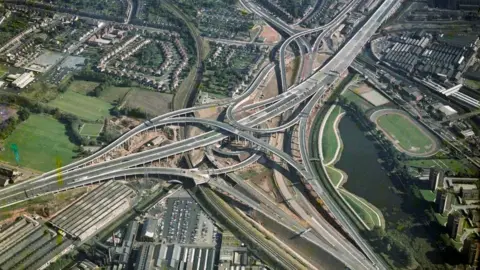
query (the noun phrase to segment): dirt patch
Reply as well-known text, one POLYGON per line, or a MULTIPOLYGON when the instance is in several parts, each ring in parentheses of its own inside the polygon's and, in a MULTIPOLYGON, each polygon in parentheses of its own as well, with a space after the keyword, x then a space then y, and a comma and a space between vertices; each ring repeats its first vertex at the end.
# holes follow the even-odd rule
POLYGON ((203 119, 217 119, 219 114, 220 114, 223 109, 223 108, 212 106, 212 107, 200 110, 196 112, 195 113, 196 116, 203 119))
MULTIPOLYGON (((190 158, 191 161, 193 166, 195 167, 203 160, 204 156, 204 150, 202 149, 196 149, 194 150, 189 152, 190 158)), ((194 137, 203 133, 205 132, 201 129, 195 126, 189 126, 188 129, 187 138, 194 137)))
POLYGON ((276 76, 271 76, 266 85, 262 91, 263 98, 261 99, 267 99, 278 95, 279 94, 277 81, 276 76))
POLYGON ((328 54, 322 53, 315 53, 315 57, 313 65, 313 70, 315 70, 317 69, 325 63, 325 62, 330 56, 328 54))
POLYGON ((281 37, 279 33, 269 25, 264 25, 262 31, 259 36, 259 37, 263 39, 264 43, 276 43, 280 41, 281 37))
POLYGON ((54 214, 73 202, 88 191, 96 187, 96 186, 84 187, 63 192, 53 195, 48 195, 44 197, 46 198, 39 197, 39 199, 45 199, 38 203, 33 202, 27 206, 16 208, 12 205, 12 210, 6 211, 1 211, 0 216, 3 220, 0 220, 0 225, 7 224, 14 222, 16 218, 24 214, 36 214, 46 219, 50 218, 54 214))
POLYGON ((352 91, 355 93, 359 95, 372 91, 373 89, 367 85, 363 83, 364 84, 359 85, 359 87, 358 87, 354 90, 352 91))
MULTIPOLYGON (((31 169, 21 167, 17 167, 13 166, 10 164, 0 161, 0 166, 3 167, 16 170, 22 174, 15 179, 15 183, 18 183, 42 174, 42 172, 31 169)), ((1 148, 1 143, 0 146, 1 148)))

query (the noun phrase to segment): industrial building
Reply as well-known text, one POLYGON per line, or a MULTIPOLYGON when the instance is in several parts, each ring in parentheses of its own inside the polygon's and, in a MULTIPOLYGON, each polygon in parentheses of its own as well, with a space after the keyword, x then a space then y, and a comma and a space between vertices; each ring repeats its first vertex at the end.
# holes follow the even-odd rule
POLYGON ((137 257, 137 260, 135 264, 135 270, 147 270, 152 269, 153 262, 153 258, 155 247, 155 246, 150 244, 146 244, 141 247, 139 254, 137 257))
POLYGON ((430 7, 442 8, 447 9, 464 9, 468 10, 472 9, 475 10, 479 8, 480 8, 480 0, 429 0, 428 3, 430 7))
POLYGON ((56 259, 60 254, 64 254, 74 248, 73 241, 65 237, 53 230, 40 225, 32 219, 26 218, 22 218, 0 232, 0 269, 43 269, 56 259))
POLYGON ((156 231, 158 226, 158 220, 156 219, 148 218, 144 223, 142 229, 141 237, 143 241, 155 241, 157 235, 156 231))
POLYGON ((388 38, 387 45, 382 51, 382 55, 381 60, 410 74, 412 73, 421 75, 421 77, 430 76, 444 80, 448 79, 454 81, 458 81, 462 73, 475 54, 476 47, 478 40, 478 36, 456 36, 452 37, 441 34, 435 35, 423 32, 418 34, 407 33, 400 36, 392 36, 388 38))
POLYGON ((12 86, 17 88, 22 89, 26 87, 29 84, 34 81, 35 77, 33 72, 26 72, 21 75, 16 79, 12 82, 12 86))
POLYGON ((59 213, 49 221, 51 225, 63 231, 72 237, 83 240, 96 233, 104 226, 119 216, 130 208, 133 204, 136 197, 136 193, 132 189, 117 181, 108 181, 87 194, 59 213))
POLYGON ((214 265, 215 250, 212 248, 190 247, 183 246, 177 244, 173 245, 162 245, 156 247, 156 251, 153 258, 152 263, 155 267, 172 269, 202 269, 209 270, 213 269, 214 265))
POLYGON ((139 224, 137 221, 133 221, 129 223, 129 224, 122 242, 121 246, 115 248, 115 254, 113 258, 113 261, 117 262, 120 264, 127 264, 131 253, 137 232, 139 228, 139 224))

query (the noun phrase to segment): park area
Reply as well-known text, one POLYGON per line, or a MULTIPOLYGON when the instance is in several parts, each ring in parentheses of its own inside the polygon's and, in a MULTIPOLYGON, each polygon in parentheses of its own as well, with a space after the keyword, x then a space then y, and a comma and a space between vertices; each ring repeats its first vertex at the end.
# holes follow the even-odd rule
POLYGON ((71 91, 67 91, 59 96, 48 104, 51 106, 57 108, 62 112, 69 113, 75 115, 79 118, 88 121, 93 121, 100 120, 110 115, 109 110, 113 107, 108 103, 95 97, 91 97, 75 92, 71 91))
POLYGON ((65 126, 50 116, 32 114, 26 121, 17 126, 15 130, 5 141, 5 151, 0 152, 0 159, 12 164, 16 164, 15 155, 11 148, 14 144, 18 150, 20 166, 29 168, 44 172, 55 169, 57 159, 61 160, 62 164, 65 165, 71 162, 75 154, 73 151, 76 146, 70 142, 66 132, 65 126))
POLYGON ((171 104, 173 97, 171 94, 162 93, 158 92, 150 91, 137 88, 133 88, 133 91, 130 91, 127 96, 125 106, 132 109, 134 108, 138 108, 148 114, 148 117, 152 117, 164 114, 171 111, 171 104))
POLYGON ((437 152, 439 146, 438 143, 431 133, 425 130, 411 118, 402 111, 386 109, 384 110, 380 110, 373 113, 370 118, 394 145, 398 150, 412 156, 430 156, 437 152))
POLYGON ((338 148, 341 147, 341 143, 337 137, 335 131, 337 128, 339 122, 335 123, 336 120, 343 111, 343 109, 339 106, 335 106, 329 115, 325 123, 322 134, 321 138, 322 142, 321 142, 323 157, 324 164, 329 164, 334 162, 336 152, 339 151, 338 148))
POLYGON ((91 121, 95 121, 103 118, 109 115, 109 110, 114 106, 124 107, 128 109, 133 109, 138 108, 147 113, 149 117, 163 114, 171 111, 171 104, 173 97, 171 94, 161 93, 137 86, 125 87, 109 86, 104 89, 98 97, 92 97, 86 95, 94 90, 100 83, 81 80, 75 80, 70 85, 66 93, 59 97, 49 104, 58 108, 63 111, 71 113, 84 120, 91 121), (82 106, 73 106, 76 104, 80 105, 80 102, 85 102, 91 105, 82 106), (75 107, 82 107, 87 108, 87 113, 80 109, 75 107), (79 100, 70 100, 73 98, 79 100))
POLYGON ((68 91, 72 91, 78 93, 86 95, 90 92, 94 90, 99 84, 98 82, 87 81, 81 80, 74 80, 68 87, 68 91))
POLYGON ((384 228, 385 222, 382 214, 379 210, 363 199, 345 190, 341 190, 341 195, 355 212, 363 221, 368 228, 372 229, 376 227, 384 228))
POLYGON ((99 136, 100 133, 103 127, 103 124, 95 123, 84 123, 79 132, 82 136, 95 137, 99 136))
POLYGON ((474 176, 478 173, 478 169, 467 160, 465 159, 439 158, 430 158, 426 159, 414 159, 405 161, 405 165, 417 168, 436 168, 441 169, 445 171, 451 171, 457 174, 467 175, 470 176, 474 176))

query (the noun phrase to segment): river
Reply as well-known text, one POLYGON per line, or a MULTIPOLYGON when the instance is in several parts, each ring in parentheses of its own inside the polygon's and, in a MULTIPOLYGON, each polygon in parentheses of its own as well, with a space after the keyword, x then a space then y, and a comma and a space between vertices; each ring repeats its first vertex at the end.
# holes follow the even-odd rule
POLYGON ((460 259, 457 252, 448 247, 440 248, 438 242, 441 233, 446 233, 446 229, 435 222, 430 222, 424 211, 432 206, 427 202, 414 196, 410 193, 406 193, 403 185, 408 183, 417 185, 422 183, 404 181, 388 175, 379 162, 378 153, 374 143, 368 139, 358 125, 348 116, 344 116, 339 124, 339 130, 344 145, 341 157, 335 166, 348 174, 348 181, 342 186, 347 190, 365 199, 382 211, 386 222, 386 229, 412 252, 418 263, 427 269, 436 267, 447 262, 454 265, 459 263, 460 259))
POLYGON ((350 117, 346 116, 339 122, 339 129, 344 146, 341 158, 335 166, 347 173, 348 179, 343 187, 349 191, 359 196, 364 198, 381 210, 382 212, 395 213, 395 219, 389 218, 388 221, 394 221, 400 218, 405 218, 405 214, 402 214, 399 210, 403 200, 397 188, 395 188, 395 184, 378 161, 377 151, 373 142, 366 138, 363 133, 357 125, 350 117))

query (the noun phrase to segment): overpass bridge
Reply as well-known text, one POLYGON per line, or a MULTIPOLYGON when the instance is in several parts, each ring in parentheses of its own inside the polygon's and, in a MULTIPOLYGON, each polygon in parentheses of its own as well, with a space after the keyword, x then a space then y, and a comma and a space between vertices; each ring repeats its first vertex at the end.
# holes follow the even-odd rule
MULTIPOLYGON (((323 220, 311 206, 303 209, 296 205, 296 200, 290 200, 290 206, 307 219, 316 235, 325 235, 324 239, 314 241, 352 269, 386 269, 382 260, 378 258, 371 248, 363 239, 321 185, 311 167, 306 142, 306 131, 308 127, 308 116, 317 102, 323 98, 329 88, 348 67, 383 21, 390 16, 402 2, 394 0, 385 0, 367 21, 322 69, 301 83, 278 96, 239 109, 239 105, 253 92, 273 68, 273 64, 264 68, 245 92, 232 100, 222 100, 216 106, 227 107, 227 117, 229 123, 206 119, 200 119, 187 116, 196 111, 210 107, 214 104, 206 104, 169 113, 149 120, 128 132, 111 144, 91 156, 23 183, 0 190, 1 208, 42 195, 93 183, 126 177, 142 175, 171 175, 181 178, 192 179, 196 185, 210 184, 211 175, 226 174, 251 165, 258 156, 254 155, 242 163, 224 168, 203 170, 192 170, 146 166, 151 162, 211 145, 230 136, 238 136, 249 142, 263 152, 273 154, 293 168, 304 181, 312 186, 317 195, 322 198, 332 214, 360 248, 360 251, 346 239, 340 236, 333 227, 323 220), (168 125, 185 125, 188 124, 200 124, 212 130, 212 131, 161 147, 96 164, 92 164, 111 151, 127 142, 134 136, 142 132, 168 125), (256 127, 274 117, 303 104, 309 100, 299 116, 280 128, 285 129, 298 124, 302 162, 297 161, 284 152, 270 145, 253 134, 272 133, 280 129, 265 130, 256 127), (234 112, 262 107, 258 112, 239 120, 234 119, 234 112)), ((258 208, 254 201, 236 192, 221 183, 212 182, 212 185, 223 190, 244 203, 258 208)), ((297 35, 293 31, 289 30, 294 37, 291 41, 299 39, 306 33, 297 35)), ((349 7, 353 7, 358 1, 353 1, 349 7)), ((338 23, 343 19, 339 17, 334 23, 338 23)), ((305 203, 303 196, 298 199, 305 203)), ((287 26, 278 23, 282 28, 287 26)), ((264 11, 255 10, 260 14, 264 11)), ((270 206, 276 208, 267 202, 270 206)))

